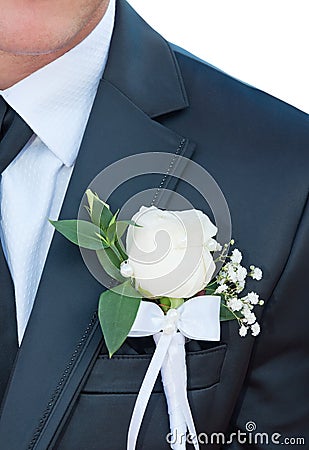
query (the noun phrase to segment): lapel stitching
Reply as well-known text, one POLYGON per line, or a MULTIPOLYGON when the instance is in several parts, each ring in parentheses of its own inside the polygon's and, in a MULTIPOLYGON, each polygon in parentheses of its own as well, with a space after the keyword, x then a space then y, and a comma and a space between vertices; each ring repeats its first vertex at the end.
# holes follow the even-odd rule
POLYGON ((172 175, 171 172, 174 166, 174 165, 178 155, 179 156, 184 146, 187 141, 185 138, 182 138, 177 149, 165 174, 161 181, 161 182, 156 191, 152 201, 151 206, 158 204, 158 198, 162 188, 163 188, 165 183, 167 187, 168 180, 167 182, 169 175, 172 175))

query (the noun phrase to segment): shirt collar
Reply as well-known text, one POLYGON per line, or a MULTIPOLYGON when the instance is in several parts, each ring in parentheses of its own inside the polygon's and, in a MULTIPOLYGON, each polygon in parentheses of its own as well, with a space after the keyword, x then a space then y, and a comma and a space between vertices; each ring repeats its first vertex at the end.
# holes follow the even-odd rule
POLYGON ((28 124, 45 145, 67 166, 72 166, 76 159, 92 106, 100 79, 105 68, 114 25, 115 9, 115 0, 110 0, 108 8, 103 18, 93 31, 79 44, 60 57, 9 88, 0 92, 3 97, 18 113, 28 124))

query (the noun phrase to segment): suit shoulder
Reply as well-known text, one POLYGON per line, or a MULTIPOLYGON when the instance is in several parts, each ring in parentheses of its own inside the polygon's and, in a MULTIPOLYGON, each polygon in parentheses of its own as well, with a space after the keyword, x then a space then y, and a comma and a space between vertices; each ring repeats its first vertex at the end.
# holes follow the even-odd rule
POLYGON ((250 109, 251 114, 266 113, 268 120, 276 122, 279 118, 282 125, 285 121, 291 126, 303 127, 309 134, 309 115, 293 106, 253 86, 241 81, 194 55, 184 49, 170 43, 171 48, 174 53, 179 65, 189 97, 193 100, 198 92, 201 101, 205 100, 207 103, 215 96, 217 107, 224 106, 228 103, 231 106, 225 110, 228 111, 234 107, 241 110, 241 107, 250 109))
POLYGON ((273 157, 287 160, 285 165, 290 166, 291 160, 302 161, 304 170, 308 171, 309 161, 309 115, 286 103, 254 87, 240 81, 178 47, 172 45, 172 49, 178 63, 190 106, 184 114, 186 121, 191 124, 188 132, 194 127, 193 139, 202 133, 201 140, 205 140, 206 136, 212 136, 212 141, 216 143, 228 135, 229 143, 245 151, 243 147, 250 148, 266 158, 273 157), (218 129, 223 131, 218 134, 218 129))

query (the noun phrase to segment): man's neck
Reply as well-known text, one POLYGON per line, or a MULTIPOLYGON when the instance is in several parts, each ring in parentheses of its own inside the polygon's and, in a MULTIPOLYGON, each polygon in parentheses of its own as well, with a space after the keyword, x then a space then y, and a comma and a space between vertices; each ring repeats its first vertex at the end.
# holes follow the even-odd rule
MULTIPOLYGON (((18 55, 14 55, 3 52, 0 51, 0 89, 2 90, 7 89, 28 76, 54 60, 60 56, 61 54, 57 55, 55 54, 32 56, 18 55)), ((66 52, 64 51, 62 54, 66 52)))
POLYGON ((0 90, 4 90, 12 86, 41 68, 55 60, 73 48, 89 35, 103 17, 106 11, 109 2, 107 1, 104 8, 99 13, 92 21, 88 23, 86 27, 66 46, 52 53, 35 55, 17 55, 5 52, 0 50, 0 90))

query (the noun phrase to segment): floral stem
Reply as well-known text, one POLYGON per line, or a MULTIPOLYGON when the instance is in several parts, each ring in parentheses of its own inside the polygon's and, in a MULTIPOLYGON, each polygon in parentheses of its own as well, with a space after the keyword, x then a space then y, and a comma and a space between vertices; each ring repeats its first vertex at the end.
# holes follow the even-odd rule
POLYGON ((115 245, 117 249, 121 255, 121 262, 127 259, 128 257, 126 253, 123 245, 121 241, 117 240, 115 241, 115 245))
POLYGON ((223 303, 220 304, 223 306, 231 312, 233 316, 237 319, 238 323, 241 324, 241 320, 240 319, 228 306, 223 303))
POLYGON ((124 260, 121 254, 115 244, 110 244, 110 247, 118 259, 120 264, 122 262, 124 261, 124 260))

